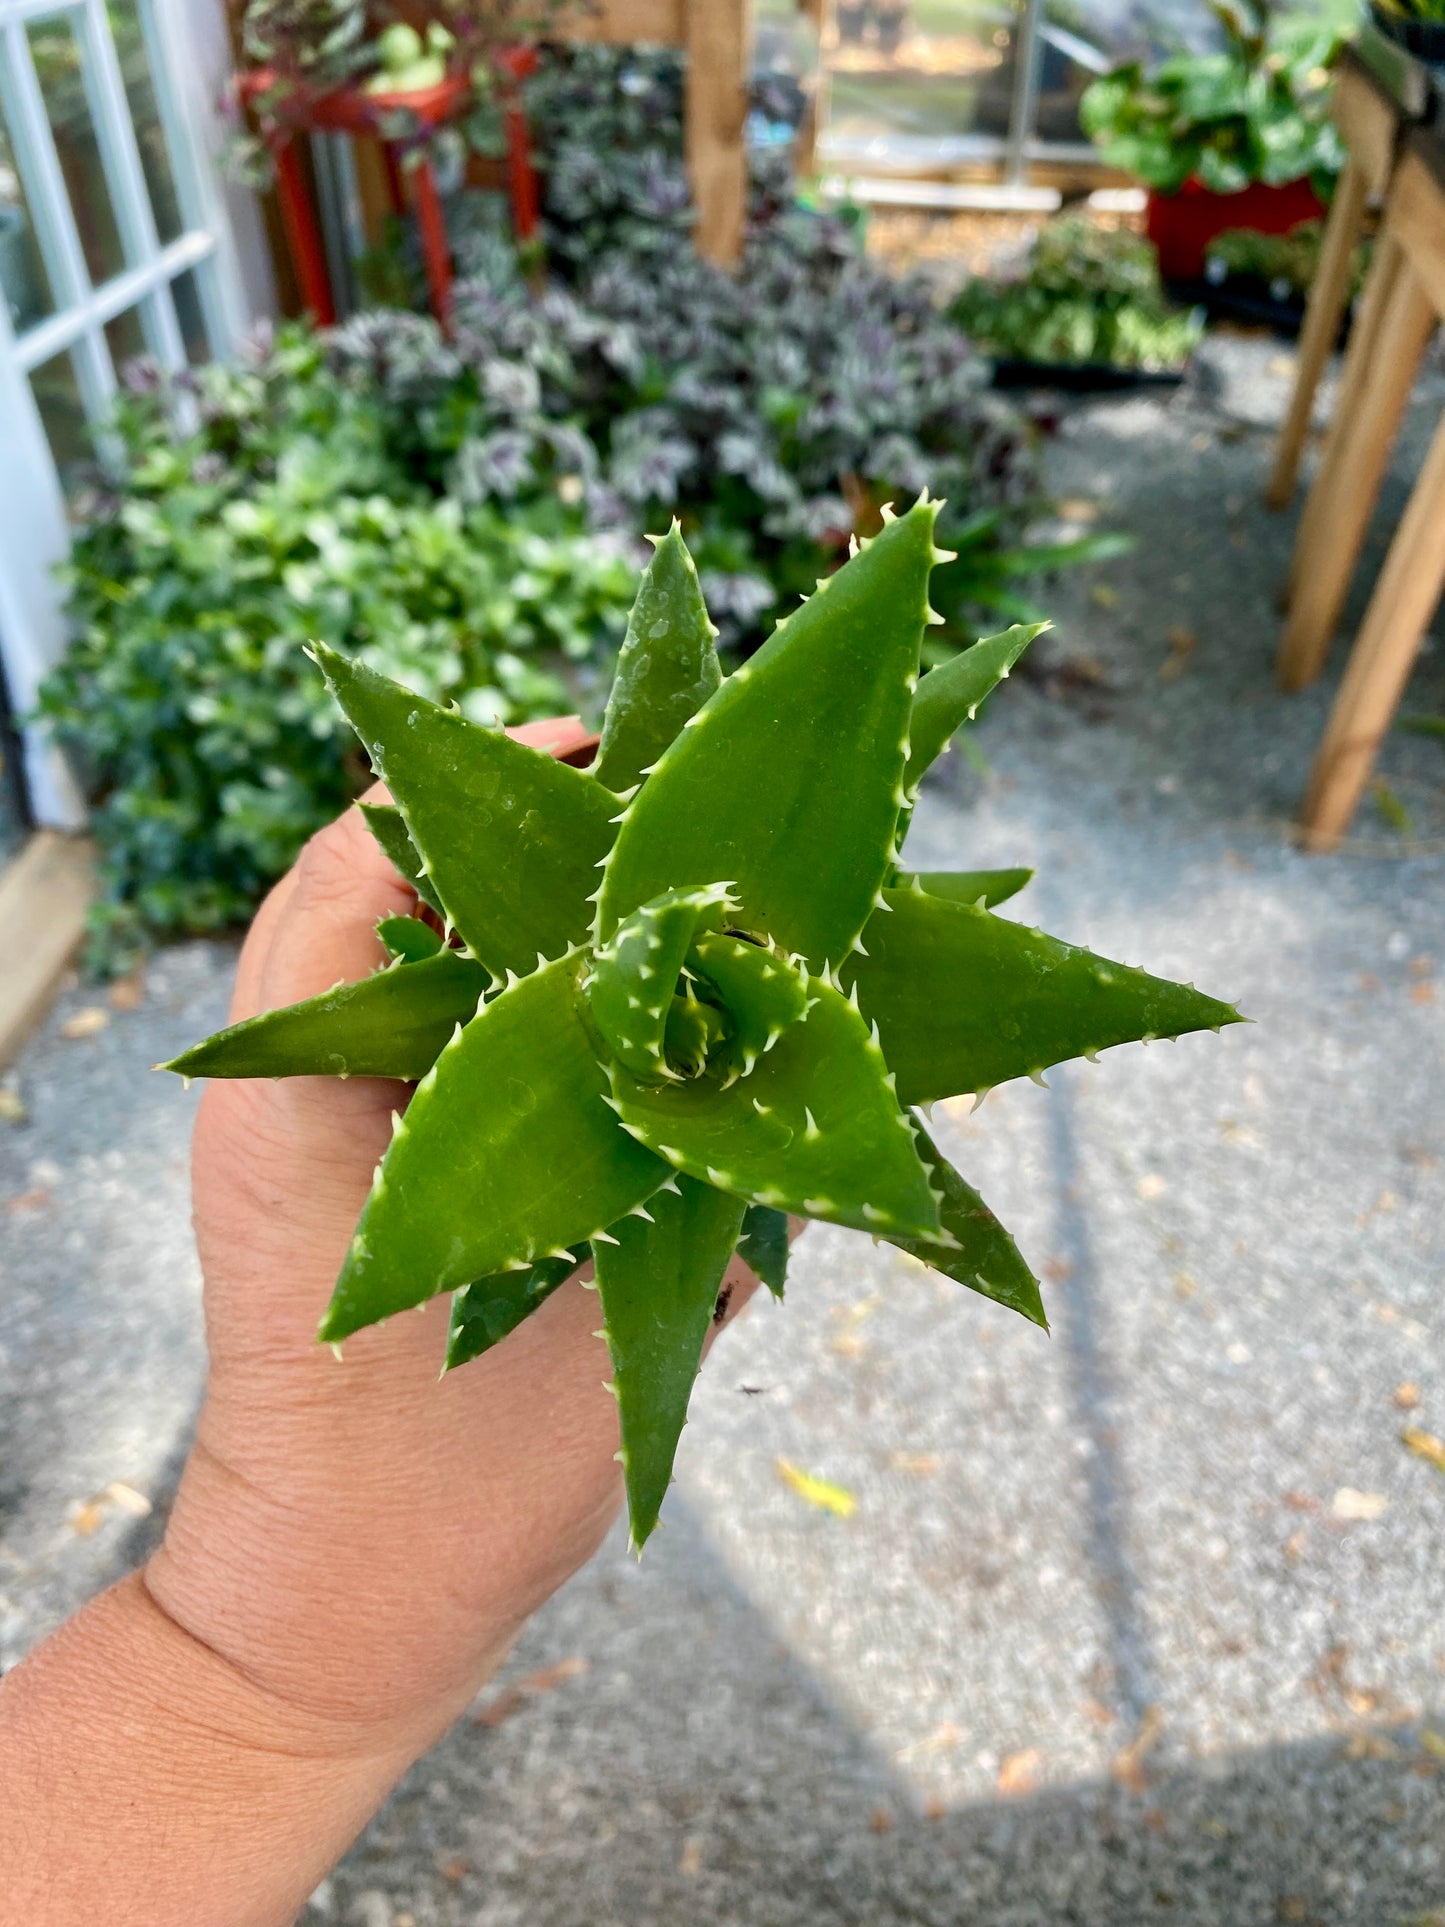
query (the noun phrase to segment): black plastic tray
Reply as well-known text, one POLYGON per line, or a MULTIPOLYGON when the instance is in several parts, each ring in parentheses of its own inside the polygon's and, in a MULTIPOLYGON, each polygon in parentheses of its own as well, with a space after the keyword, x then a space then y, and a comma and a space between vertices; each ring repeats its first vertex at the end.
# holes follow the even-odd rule
POLYGON ((1055 364, 1000 356, 993 361, 993 385, 1000 389, 1043 387, 1079 392, 1113 392, 1140 389, 1177 388, 1184 380, 1186 368, 1173 371, 1148 371, 1098 363, 1055 364))

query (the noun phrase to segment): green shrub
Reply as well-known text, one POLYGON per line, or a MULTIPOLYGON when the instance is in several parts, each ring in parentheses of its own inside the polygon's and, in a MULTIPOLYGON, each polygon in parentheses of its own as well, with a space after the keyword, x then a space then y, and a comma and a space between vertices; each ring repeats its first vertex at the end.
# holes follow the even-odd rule
POLYGON ((121 966, 144 939, 216 928, 242 918, 311 834, 366 780, 301 645, 317 636, 435 699, 455 699, 474 720, 508 722, 576 707, 622 634, 634 571, 619 549, 582 532, 572 512, 540 497, 523 512, 438 500, 406 479, 386 452, 382 416, 335 379, 313 336, 287 329, 260 368, 207 371, 196 399, 203 422, 194 434, 172 439, 163 392, 128 398, 117 423, 130 460, 123 489, 93 502, 66 573, 76 642, 43 691, 41 710, 90 775, 105 880, 91 960, 121 966))
POLYGON ((1038 233, 1021 274, 968 282, 956 298, 950 313, 981 347, 996 356, 1050 364, 1101 364, 1130 369, 1169 370, 1181 366, 1203 335, 1199 316, 1172 308, 1162 292, 1155 251, 1148 241, 1127 230, 1104 230, 1086 220, 1070 218, 1049 223, 1038 233))

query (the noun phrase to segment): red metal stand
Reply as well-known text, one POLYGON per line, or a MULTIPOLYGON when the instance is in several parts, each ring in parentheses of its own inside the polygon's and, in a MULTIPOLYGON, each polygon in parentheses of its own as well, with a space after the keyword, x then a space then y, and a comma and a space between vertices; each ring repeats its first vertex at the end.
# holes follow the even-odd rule
MULTIPOLYGON (((256 108, 265 139, 274 157, 281 215, 303 302, 322 326, 334 323, 335 309, 321 234, 294 144, 296 134, 317 131, 370 135, 381 145, 392 202, 399 213, 405 206, 404 178, 409 173, 433 313, 442 330, 450 331, 452 270, 444 210, 424 140, 437 128, 458 117, 472 102, 468 75, 452 75, 436 87, 408 93, 369 93, 356 86, 318 95, 263 68, 237 77, 239 98, 256 108), (409 131, 404 138, 383 130, 404 115, 409 131), (406 167, 398 156, 412 146, 422 149, 406 167)), ((537 66, 534 48, 505 49, 495 62, 504 80, 503 117, 506 136, 509 195, 515 233, 524 242, 537 234, 541 201, 517 84, 537 66)))

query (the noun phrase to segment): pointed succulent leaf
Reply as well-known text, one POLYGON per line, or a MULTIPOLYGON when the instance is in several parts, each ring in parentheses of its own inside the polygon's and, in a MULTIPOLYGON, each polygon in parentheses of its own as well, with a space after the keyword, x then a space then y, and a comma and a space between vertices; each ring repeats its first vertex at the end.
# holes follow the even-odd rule
POLYGON ((716 631, 707 614, 692 558, 675 519, 668 534, 656 541, 655 552, 643 576, 620 651, 592 774, 612 792, 623 792, 640 782, 686 723, 721 684, 721 672, 714 645, 716 631))
POLYGON ((820 969, 845 957, 866 921, 893 857, 911 698, 926 607, 936 505, 922 501, 828 579, 688 721, 629 806, 605 869, 596 932, 604 943, 630 912, 668 887, 729 877, 741 905, 735 921, 820 969))
POLYGON ((692 1388, 723 1276, 739 1235, 745 1208, 743 1202, 683 1175, 674 1191, 661 1191, 645 1206, 649 1217, 625 1216, 610 1227, 611 1242, 599 1243, 595 1255, 605 1334, 612 1356, 621 1430, 621 1458, 628 1497, 632 1543, 639 1549, 652 1531, 668 1486, 692 1388))
POLYGON ((502 1340, 578 1269, 588 1253, 588 1246, 579 1245, 576 1253, 546 1258, 523 1270, 502 1272, 476 1281, 454 1293, 444 1368, 450 1370, 475 1358, 502 1340))
POLYGON ((910 793, 916 792, 919 780, 962 724, 973 719, 981 703, 1004 678, 1037 635, 1052 625, 1045 623, 1024 623, 977 642, 921 678, 915 695, 910 725, 910 749, 904 782, 910 793))
POLYGON ((687 995, 674 996, 667 1018, 665 1036, 665 1050, 668 1063, 687 1076, 700 1076, 725 1040, 726 1024, 723 1015, 717 1008, 698 999, 688 986, 687 995))
POLYGON ((1035 873, 1029 867, 996 870, 900 873, 896 887, 911 889, 916 878, 918 887, 929 895, 951 901, 971 904, 981 902, 990 908, 1010 899, 1025 887, 1035 873))
POLYGON ((418 918, 403 915, 382 919, 377 926, 377 934, 392 959, 405 963, 419 962, 436 955, 443 948, 443 939, 435 929, 418 918))
POLYGON ((412 844, 400 811, 394 805, 363 804, 358 805, 369 829, 397 870, 410 882, 420 898, 439 914, 446 915, 431 880, 423 873, 421 859, 412 844))
POLYGON ((666 1086, 642 1083, 616 1063, 608 1068, 622 1123, 660 1157, 701 1180, 753 1202, 878 1233, 925 1236, 938 1232, 940 1219, 908 1122, 893 1097, 883 1057, 856 1008, 822 979, 811 979, 807 1015, 789 1028, 747 1076, 720 1084, 713 1074, 666 1086))
POLYGON ((637 1077, 661 1079, 668 1075, 664 1044, 670 1011, 685 958, 699 927, 720 928, 729 893, 723 883, 663 892, 623 921, 610 942, 595 951, 586 990, 591 1015, 609 1051, 637 1077))
POLYGON ((737 1245, 737 1253, 779 1301, 784 1297, 789 1249, 788 1222, 786 1214, 769 1206, 748 1205, 737 1245))
POLYGON ((671 1175, 663 1164, 619 1128, 581 1010, 578 955, 570 954, 538 970, 490 1002, 456 1035, 419 1086, 380 1166, 322 1326, 321 1337, 333 1341, 408 1306, 492 1273, 521 1268, 575 1245, 649 1197, 671 1175))
POLYGON ((310 1000, 257 1016, 220 1031, 163 1066, 185 1077, 283 1077, 309 1075, 374 1076, 414 1081, 426 1075, 456 1028, 472 1018, 491 979, 483 967, 452 950, 412 963, 399 963, 356 983, 342 984, 310 1000))
POLYGON ((889 1240, 926 1264, 987 1297, 1015 1311, 1047 1330, 1048 1326, 1038 1283, 1019 1253, 1013 1239, 977 1193, 946 1160, 923 1129, 914 1122, 920 1153, 929 1170, 935 1191, 941 1193, 941 1212, 944 1240, 889 1240))
POLYGON ((751 943, 725 932, 700 934, 688 954, 689 967, 715 992, 730 1021, 734 1063, 745 1074, 760 1055, 771 1049, 787 1027, 803 1018, 808 996, 806 978, 797 967, 751 943))
POLYGON ((586 934, 598 868, 610 845, 617 799, 593 778, 494 730, 473 724, 318 644, 313 651, 343 709, 401 810, 408 834, 452 922, 473 954, 497 975, 534 969, 538 956, 553 957, 586 934))
POLYGON ((856 988, 864 1014, 876 1023, 901 1101, 908 1105, 989 1088, 1014 1077, 1039 1074, 1049 1065, 1128 1041, 1147 1040, 1244 1021, 1229 1004, 1075 947, 982 909, 911 891, 889 890, 884 897, 892 914, 878 914, 867 928, 867 955, 849 959, 842 980, 856 988))

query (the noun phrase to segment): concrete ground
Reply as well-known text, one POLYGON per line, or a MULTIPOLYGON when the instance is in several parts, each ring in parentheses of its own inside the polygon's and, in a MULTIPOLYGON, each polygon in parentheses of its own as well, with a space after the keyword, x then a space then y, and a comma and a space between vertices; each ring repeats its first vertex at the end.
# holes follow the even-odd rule
MULTIPOLYGON (((1041 874, 1019 907, 1058 933, 1241 1001, 1255 1027, 1138 1048, 935 1113, 942 1142, 998 1209, 1045 1280, 1052 1339, 865 1238, 814 1228, 797 1249, 786 1308, 759 1305, 721 1343, 695 1400, 666 1524, 639 1567, 620 1537, 539 1616, 482 1707, 417 1767, 304 1916, 362 1927, 1034 1927, 1170 1923, 1397 1927, 1445 1919, 1445 1474, 1401 1443, 1405 1425, 1445 1435, 1445 1108, 1445 747, 1428 737, 1392 738, 1382 766, 1410 833, 1371 803, 1339 857, 1298 855, 1288 829, 1333 685, 1287 700, 1270 683, 1275 607, 1293 524, 1256 506, 1285 378, 1275 348, 1220 343, 1190 390, 1170 400, 1107 399, 1069 412, 1051 455, 1054 486, 1140 536, 1134 557, 1051 590, 1059 631, 999 697, 977 735, 986 772, 955 756, 919 810, 915 854, 935 864, 1036 863, 1041 874), (778 1475, 779 1456, 856 1494, 849 1519, 810 1508, 778 1475)), ((220 1021, 233 951, 198 943, 155 960, 138 1010, 73 990, 19 1068, 26 1123, 0 1127, 0 1653, 5 1664, 142 1551, 158 1531, 201 1384, 196 1277, 185 1216, 187 1097, 144 1067, 220 1021), (105 1028, 65 1035, 82 1009, 105 1009, 105 1028)), ((1382 517, 1392 522, 1445 388, 1428 383, 1382 517)), ((1445 712, 1445 651, 1424 657, 1406 708, 1445 712)))

